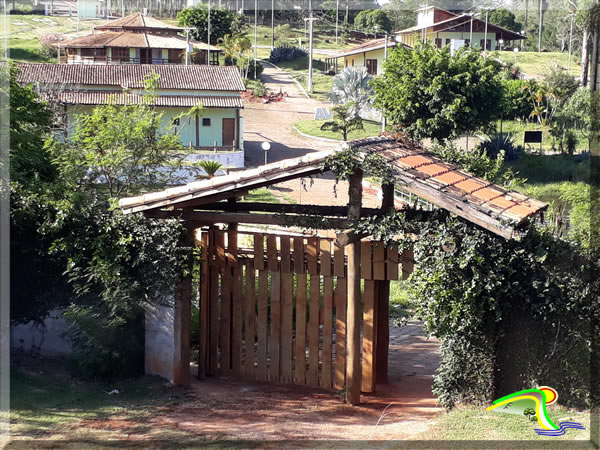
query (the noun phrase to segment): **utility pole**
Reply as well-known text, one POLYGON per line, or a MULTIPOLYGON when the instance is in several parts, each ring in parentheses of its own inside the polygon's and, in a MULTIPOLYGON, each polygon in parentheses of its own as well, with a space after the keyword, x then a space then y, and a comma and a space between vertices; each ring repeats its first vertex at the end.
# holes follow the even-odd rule
POLYGON ((186 66, 189 65, 189 34, 190 30, 189 28, 185 28, 186 36, 186 40, 185 59, 185 64, 186 66))
POLYGON ((339 14, 339 0, 336 0, 336 19, 335 30, 336 44, 338 44, 338 32, 339 14))
POLYGON ((254 11, 255 20, 254 23, 254 78, 256 81, 257 75, 257 30, 258 8, 258 0, 255 0, 254 11))
POLYGON ((542 39, 543 19, 543 0, 539 0, 539 20, 538 41, 538 52, 541 52, 542 46, 542 39))
MULTIPOLYGON (((384 64, 386 60, 387 62, 388 56, 388 33, 386 30, 385 34, 384 55, 384 64)), ((381 132, 385 134, 386 128, 386 119, 385 115, 383 111, 381 111, 381 132)), ((376 72, 375 77, 377 74, 376 72)))
POLYGON ((271 17, 271 26, 272 30, 271 43, 271 47, 273 50, 275 41, 274 36, 274 27, 275 29, 274 21, 274 14, 275 4, 275 0, 272 0, 271 17))
POLYGON ((125 11, 124 0, 121 0, 121 12, 122 16, 120 17, 125 17, 125 11))
POLYGON ((206 60, 207 65, 210 65, 210 49, 211 27, 211 4, 210 0, 208 0, 207 22, 207 62, 206 60))
POLYGON ((488 48, 487 44, 488 26, 488 18, 489 10, 486 10, 485 19, 484 41, 484 59, 488 58, 487 57, 487 52, 488 48))
POLYGON ((309 1, 309 7, 310 9, 309 14, 309 18, 304 20, 308 20, 309 24, 309 62, 308 73, 307 88, 309 92, 312 92, 313 84, 313 73, 312 75, 313 67, 313 21, 317 19, 314 19, 312 13, 312 1, 309 1))

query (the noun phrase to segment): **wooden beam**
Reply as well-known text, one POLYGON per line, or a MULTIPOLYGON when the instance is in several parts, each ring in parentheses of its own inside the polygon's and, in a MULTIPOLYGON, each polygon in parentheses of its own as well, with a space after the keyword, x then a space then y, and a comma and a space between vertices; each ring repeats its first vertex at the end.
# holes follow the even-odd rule
MULTIPOLYGON (((375 382, 378 384, 387 384, 388 380, 389 335, 389 312, 390 308, 389 303, 390 283, 389 279, 384 281, 377 281, 377 291, 376 326, 377 335, 376 342, 376 355, 375 359, 376 363, 376 378, 375 382)), ((395 199, 394 184, 382 184, 382 193, 383 195, 381 207, 382 211, 387 212, 395 207, 395 199)))
MULTIPOLYGON (((213 210, 231 212, 264 212, 290 214, 298 214, 347 217, 347 206, 341 206, 317 205, 295 204, 255 203, 256 202, 239 202, 235 203, 223 202, 216 202, 198 206, 196 210, 208 211, 213 210)), ((382 214, 381 210, 377 208, 363 208, 361 212, 361 217, 368 217, 382 214)))
MULTIPOLYGON (((355 405, 360 402, 361 382, 361 364, 360 355, 361 297, 360 258, 360 242, 354 242, 347 246, 348 261, 347 266, 347 287, 348 291, 347 302, 347 348, 346 371, 346 402, 355 405)), ((360 218, 362 199, 362 170, 357 169, 350 178, 349 185, 348 219, 352 221, 360 218)))
POLYGON ((173 218, 179 218, 199 224, 208 225, 218 223, 230 223, 234 222, 238 223, 289 226, 311 226, 311 224, 318 224, 320 229, 343 229, 351 226, 351 221, 343 218, 324 218, 321 216, 299 215, 279 215, 265 214, 214 212, 204 212, 160 211, 152 210, 144 213, 147 217, 160 219, 173 218))

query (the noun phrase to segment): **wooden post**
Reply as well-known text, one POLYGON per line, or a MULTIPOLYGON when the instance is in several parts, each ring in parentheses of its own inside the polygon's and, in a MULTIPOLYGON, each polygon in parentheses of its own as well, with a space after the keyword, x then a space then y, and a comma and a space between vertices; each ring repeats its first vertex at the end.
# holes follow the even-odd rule
POLYGON ((209 252, 209 233, 202 233, 200 241, 196 239, 196 245, 201 247, 201 265, 200 274, 199 297, 199 312, 198 316, 199 324, 199 333, 198 372, 197 376, 200 380, 205 377, 207 373, 208 361, 208 346, 209 316, 208 311, 210 287, 209 286, 210 281, 209 270, 209 255, 212 256, 209 252))
MULTIPOLYGON (((173 384, 181 386, 189 386, 190 382, 190 333, 191 311, 192 285, 192 280, 191 275, 181 279, 175 288, 174 323, 174 342, 175 346, 174 357, 173 384)), ((188 248, 194 246, 194 231, 191 227, 187 227, 183 233, 180 242, 180 246, 188 248)))
MULTIPOLYGON (((376 384, 387 384, 388 380, 389 333, 389 303, 390 283, 389 279, 384 281, 377 281, 378 285, 378 296, 377 300, 378 304, 376 322, 377 337, 376 342, 376 384)), ((383 184, 382 190, 383 195, 381 209, 387 211, 394 209, 394 184, 383 184)))
MULTIPOLYGON (((356 406, 360 401, 361 382, 360 339, 361 292, 360 263, 360 242, 353 242, 347 246, 348 261, 347 266, 347 287, 348 291, 347 302, 347 349, 346 372, 346 402, 356 406)), ((350 178, 349 185, 348 219, 355 220, 360 218, 362 198, 362 170, 357 169, 350 178)))

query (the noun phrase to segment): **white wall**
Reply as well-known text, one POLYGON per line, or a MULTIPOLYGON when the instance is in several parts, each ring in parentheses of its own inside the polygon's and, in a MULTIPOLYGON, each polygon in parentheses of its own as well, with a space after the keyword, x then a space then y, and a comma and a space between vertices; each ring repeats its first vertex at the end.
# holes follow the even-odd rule
POLYGON ((167 305, 151 305, 147 307, 145 315, 145 373, 152 375, 158 375, 172 382, 174 381, 175 344, 174 329, 174 307, 167 305))
POLYGON ((66 355, 71 353, 72 349, 72 345, 69 339, 65 334, 68 330, 68 326, 62 317, 62 310, 52 310, 44 321, 42 325, 32 321, 26 324, 11 325, 11 330, 10 341, 12 350, 17 350, 38 353, 48 356, 66 355))

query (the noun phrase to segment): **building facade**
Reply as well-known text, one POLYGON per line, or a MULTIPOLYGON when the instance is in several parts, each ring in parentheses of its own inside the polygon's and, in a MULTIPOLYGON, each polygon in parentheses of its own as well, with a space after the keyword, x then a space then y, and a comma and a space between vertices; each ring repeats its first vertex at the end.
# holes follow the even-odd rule
POLYGON ((76 127, 79 114, 88 114, 98 105, 111 104, 124 105, 141 104, 144 100, 144 79, 153 74, 158 74, 158 84, 152 104, 162 115, 163 128, 173 125, 183 145, 196 149, 194 159, 204 159, 217 160, 227 167, 238 168, 243 167, 243 120, 240 113, 243 108, 241 93, 246 90, 238 69, 230 66, 193 65, 189 66, 161 65, 92 65, 20 64, 19 83, 37 85, 38 90, 50 101, 56 102, 64 107, 64 119, 66 123, 66 139, 70 136, 76 127))
POLYGON ((58 43, 59 62, 70 64, 154 64, 158 65, 173 64, 184 64, 186 52, 196 52, 195 60, 202 64, 219 65, 219 56, 222 50, 217 47, 189 39, 182 35, 185 31, 184 28, 176 27, 143 14, 134 14, 129 16, 94 27, 92 34, 58 43))

